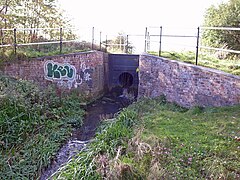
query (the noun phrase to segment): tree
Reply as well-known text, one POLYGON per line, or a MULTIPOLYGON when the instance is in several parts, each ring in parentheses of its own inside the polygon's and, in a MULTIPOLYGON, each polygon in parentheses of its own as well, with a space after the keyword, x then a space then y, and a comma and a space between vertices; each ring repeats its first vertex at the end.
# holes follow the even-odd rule
POLYGON ((66 22, 56 4, 57 0, 4 0, 0 2, 0 28, 22 28, 26 27, 28 28, 51 27, 56 27, 63 26, 67 23, 66 22))
MULTIPOLYGON (((211 27, 240 27, 240 0, 230 0, 226 3, 221 3, 218 7, 212 6, 211 7, 207 9, 206 14, 205 12, 204 26, 211 27)), ((240 31, 220 30, 204 30, 202 38, 203 38, 203 44, 207 46, 216 47, 225 47, 229 49, 238 50, 240 50, 240 31)))
MULTIPOLYGON (((57 0, 2 0, 0 3, 0 29, 24 28, 51 28, 70 27, 69 22, 62 16, 62 12, 57 6, 57 0)), ((33 42, 37 41, 37 39, 42 38, 38 31, 39 30, 31 30, 27 32, 25 30, 22 32, 18 32, 17 36, 18 42, 22 43, 33 42)), ((12 31, 1 31, 2 40, 2 44, 12 43, 12 31)), ((45 30, 44 34, 48 34, 49 38, 47 39, 59 39, 59 31, 49 30, 45 30)), ((68 32, 63 36, 73 36, 73 34, 68 32)))

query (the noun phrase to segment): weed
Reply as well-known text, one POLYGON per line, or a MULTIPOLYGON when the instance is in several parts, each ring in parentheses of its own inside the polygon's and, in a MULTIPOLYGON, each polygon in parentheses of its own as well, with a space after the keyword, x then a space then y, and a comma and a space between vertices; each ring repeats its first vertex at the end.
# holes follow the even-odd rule
POLYGON ((167 102, 164 97, 154 99, 142 99, 134 103, 120 113, 116 119, 106 121, 101 127, 94 141, 75 158, 55 174, 54 178, 67 179, 168 179, 239 179, 240 169, 240 150, 239 145, 240 111, 239 106, 219 108, 207 108, 195 107, 188 110, 167 102))
POLYGON ((132 135, 132 127, 134 126, 137 113, 128 109, 124 109, 114 121, 106 121, 97 132, 96 137, 92 143, 90 143, 87 149, 82 150, 76 158, 72 160, 55 174, 54 173, 54 178, 59 179, 57 178, 78 179, 100 179, 100 175, 104 176, 108 173, 108 177, 113 176, 114 173, 117 173, 116 177, 124 174, 120 173, 119 175, 117 171, 112 171, 113 167, 119 167, 123 172, 127 171, 131 171, 127 165, 120 164, 116 164, 112 162, 108 162, 108 159, 112 158, 119 159, 115 157, 120 156, 120 152, 119 147, 121 147, 121 150, 124 151, 127 145, 127 141, 132 135), (109 172, 113 172, 113 174, 109 174, 109 172))
POLYGON ((81 125, 84 111, 79 108, 79 100, 71 95, 64 98, 58 97, 54 89, 50 88, 43 91, 36 86, 26 81, 18 80, 0 75, 0 157, 0 179, 34 179, 38 178, 43 168, 48 166, 54 156, 62 143, 70 136, 71 126, 68 124, 74 116, 74 125, 81 125))

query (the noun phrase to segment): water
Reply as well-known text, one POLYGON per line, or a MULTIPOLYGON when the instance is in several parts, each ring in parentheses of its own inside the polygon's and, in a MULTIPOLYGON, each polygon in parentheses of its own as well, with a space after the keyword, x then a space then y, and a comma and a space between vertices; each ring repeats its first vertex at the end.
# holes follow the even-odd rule
POLYGON ((98 100, 91 104, 86 107, 86 115, 84 119, 83 126, 79 128, 73 130, 72 135, 65 145, 63 145, 58 152, 55 158, 52 162, 50 166, 41 174, 40 180, 51 179, 51 175, 52 175, 61 167, 66 163, 87 145, 87 143, 93 139, 96 131, 100 123, 104 119, 108 119, 113 118, 116 114, 118 112, 124 107, 130 104, 131 100, 128 99, 129 96, 124 89, 122 95, 107 95, 98 100))

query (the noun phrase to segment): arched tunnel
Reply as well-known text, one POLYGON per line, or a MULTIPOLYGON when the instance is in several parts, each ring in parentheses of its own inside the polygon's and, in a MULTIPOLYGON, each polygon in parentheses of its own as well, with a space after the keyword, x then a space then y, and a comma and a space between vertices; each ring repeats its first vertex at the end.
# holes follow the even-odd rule
POLYGON ((111 90, 113 91, 119 95, 125 90, 123 89, 133 92, 135 97, 137 96, 139 79, 138 78, 139 55, 121 54, 109 54, 109 82, 108 84, 110 92, 111 90))

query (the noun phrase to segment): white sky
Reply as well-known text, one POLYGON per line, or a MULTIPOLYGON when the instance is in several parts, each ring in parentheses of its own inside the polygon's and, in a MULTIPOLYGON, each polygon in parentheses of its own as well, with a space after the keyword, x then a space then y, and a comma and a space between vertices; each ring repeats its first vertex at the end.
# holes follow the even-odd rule
POLYGON ((198 26, 202 25, 203 21, 204 14, 206 9, 212 5, 216 5, 223 2, 225 2, 228 0, 59 0, 62 9, 66 10, 66 13, 76 27, 95 27, 100 30, 107 33, 116 33, 122 31, 129 33, 144 34, 145 26, 154 26, 173 27, 188 27, 196 29, 198 26))
POLYGON ((209 6, 213 4, 215 5, 225 1, 223 0, 59 0, 59 1, 63 8, 71 18, 76 26, 94 26, 99 28, 103 30, 107 30, 111 29, 119 31, 121 30, 125 31, 144 27, 149 26, 161 26, 192 27, 196 27, 202 24, 203 20, 203 16, 205 11, 209 6))

